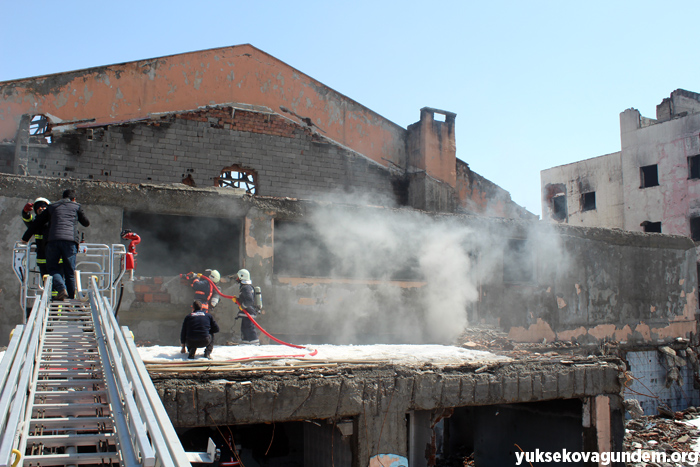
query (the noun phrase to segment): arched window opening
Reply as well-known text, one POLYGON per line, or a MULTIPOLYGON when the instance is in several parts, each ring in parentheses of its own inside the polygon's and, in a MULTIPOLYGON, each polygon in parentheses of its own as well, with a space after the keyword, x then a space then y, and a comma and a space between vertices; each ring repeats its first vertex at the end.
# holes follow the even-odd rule
POLYGON ((256 194, 257 177, 257 173, 253 170, 234 165, 223 169, 220 176, 216 180, 216 185, 220 187, 226 187, 243 189, 249 194, 256 194))

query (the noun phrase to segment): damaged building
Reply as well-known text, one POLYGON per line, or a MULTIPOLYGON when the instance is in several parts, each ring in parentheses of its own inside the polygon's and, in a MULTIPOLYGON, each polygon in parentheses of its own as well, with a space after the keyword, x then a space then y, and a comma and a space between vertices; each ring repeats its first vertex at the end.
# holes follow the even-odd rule
MULTIPOLYGON (((696 331, 697 277, 695 245, 690 238, 545 223, 512 201, 508 192, 475 173, 457 157, 454 113, 427 107, 420 109, 419 121, 405 129, 248 44, 0 83, 0 197, 5 250, 10 251, 25 229, 19 215, 24 203, 41 195, 54 201, 67 186, 75 188, 92 224, 81 232, 89 243, 119 244, 121 229, 131 229, 141 235, 134 281, 125 281, 118 310, 120 323, 129 327, 140 344, 177 345, 182 320, 193 294, 179 274, 213 268, 222 272, 221 291, 234 295, 239 287, 230 277, 245 266, 263 291, 265 306, 259 322, 267 331, 285 341, 309 344, 455 344, 468 326, 494 326, 515 343, 568 342, 583 354, 596 353, 608 342, 626 343, 633 352, 661 342, 680 355, 696 331)), ((516 443, 524 449, 610 451, 622 449, 624 362, 617 357, 555 356, 531 360, 483 355, 483 360, 434 367, 373 362, 292 368, 274 367, 177 374, 152 370, 152 375, 176 428, 194 442, 217 427, 230 427, 250 452, 277 458, 266 465, 331 465, 364 466, 383 453, 404 456, 412 466, 444 464, 449 457, 471 452, 478 466, 513 463, 516 443), (561 433, 561 437, 542 437, 542 431, 561 433)), ((0 340, 23 318, 10 264, 0 271, 0 340)), ((233 303, 223 300, 214 311, 221 328, 217 343, 239 341, 233 303)), ((693 371, 684 380, 693 384, 693 371)))

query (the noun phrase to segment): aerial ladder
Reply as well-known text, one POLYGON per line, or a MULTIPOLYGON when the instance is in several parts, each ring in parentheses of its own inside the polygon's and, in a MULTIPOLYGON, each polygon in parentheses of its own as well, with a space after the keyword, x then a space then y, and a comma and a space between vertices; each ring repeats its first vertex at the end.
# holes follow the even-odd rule
POLYGON ((4 356, 0 362, 0 466, 96 466, 191 467, 191 462, 211 463, 217 458, 217 448, 210 439, 207 453, 185 452, 138 352, 128 327, 119 325, 113 309, 119 284, 125 272, 126 251, 124 245, 81 244, 76 264, 76 298, 51 302, 51 275, 41 279, 33 266, 33 246, 17 243, 13 252, 13 269, 20 282, 22 308, 31 310, 27 317, 23 311, 24 322, 15 328, 4 356))

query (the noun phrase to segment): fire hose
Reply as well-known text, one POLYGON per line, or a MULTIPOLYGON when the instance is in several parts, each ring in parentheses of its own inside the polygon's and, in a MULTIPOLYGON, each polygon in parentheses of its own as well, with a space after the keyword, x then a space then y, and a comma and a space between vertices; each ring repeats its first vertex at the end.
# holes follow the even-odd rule
MULTIPOLYGON (((202 275, 198 275, 201 279, 201 277, 205 278, 222 298, 231 299, 238 308, 238 310, 242 311, 261 332, 269 338, 279 344, 290 347, 309 351, 311 353, 304 355, 275 355, 269 357, 282 358, 296 358, 308 356, 314 356, 318 353, 317 349, 312 349, 307 347, 285 342, 273 336, 263 329, 241 304, 235 296, 228 295, 224 294, 210 278, 202 275)), ((251 359, 249 357, 242 357, 244 358, 232 359, 230 361, 238 361, 251 359)), ((260 357, 252 357, 256 359, 260 357)))

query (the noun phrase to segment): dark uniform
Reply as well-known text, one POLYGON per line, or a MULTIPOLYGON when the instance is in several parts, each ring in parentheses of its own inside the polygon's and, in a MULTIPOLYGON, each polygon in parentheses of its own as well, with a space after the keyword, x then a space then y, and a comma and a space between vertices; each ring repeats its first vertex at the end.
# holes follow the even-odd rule
POLYGON ((63 199, 52 204, 38 216, 21 239, 26 242, 42 228, 49 223, 49 230, 46 247, 47 272, 53 276, 53 288, 58 291, 57 299, 74 298, 76 285, 75 276, 75 266, 79 240, 77 229, 77 222, 87 227, 90 223, 80 205, 75 202, 75 192, 71 190, 65 190, 63 199), (62 266, 58 263, 63 260, 62 266))
POLYGON ((219 327, 212 315, 204 311, 193 306, 193 311, 188 315, 184 319, 181 331, 181 342, 182 346, 187 348, 189 359, 193 359, 195 355, 197 348, 205 348, 204 355, 208 359, 212 351, 214 343, 213 334, 219 332, 219 327))
MULTIPOLYGON (((251 283, 241 283, 240 286, 238 299, 242 307, 249 313, 251 317, 255 318, 257 314, 257 311, 254 305, 254 289, 251 283)), ((242 318, 241 329, 241 335, 242 343, 247 344, 259 344, 259 336, 257 327, 255 325, 244 313, 240 312, 238 316, 242 318)))
MULTIPOLYGON (((210 305, 213 299, 216 295, 218 303, 218 294, 215 293, 214 285, 210 281, 203 277, 195 277, 192 283, 192 286, 195 292, 195 299, 202 303, 202 310, 206 312, 210 311, 210 305)), ((216 305, 212 304, 211 309, 216 305)))
MULTIPOLYGON (((45 224, 35 232, 34 237, 36 248, 36 263, 42 277, 43 278, 48 272, 46 264, 46 246, 49 230, 49 224, 45 224)), ((37 200, 33 203, 28 203, 22 211, 21 217, 24 222, 27 229, 31 228, 38 214, 40 214, 39 209, 48 207, 49 203, 37 200)))

